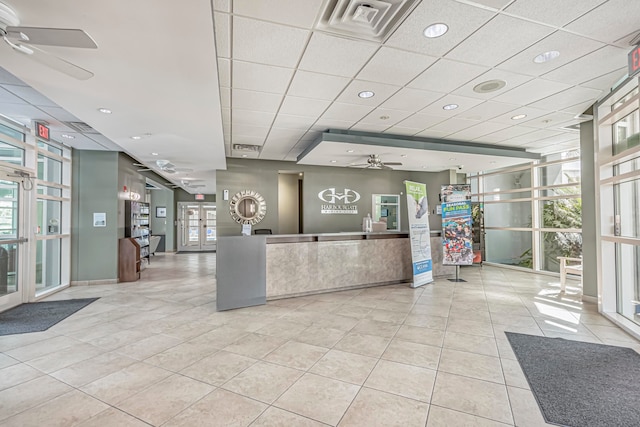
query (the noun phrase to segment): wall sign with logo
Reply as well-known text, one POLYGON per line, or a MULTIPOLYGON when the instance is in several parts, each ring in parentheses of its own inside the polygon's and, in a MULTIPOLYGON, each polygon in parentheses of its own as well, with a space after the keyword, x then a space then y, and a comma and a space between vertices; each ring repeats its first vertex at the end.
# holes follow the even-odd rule
POLYGON ((361 198, 360 194, 354 190, 346 188, 344 190, 338 191, 334 188, 329 188, 323 190, 318 193, 318 198, 325 203, 321 205, 321 214, 358 214, 358 208, 356 204, 361 198))

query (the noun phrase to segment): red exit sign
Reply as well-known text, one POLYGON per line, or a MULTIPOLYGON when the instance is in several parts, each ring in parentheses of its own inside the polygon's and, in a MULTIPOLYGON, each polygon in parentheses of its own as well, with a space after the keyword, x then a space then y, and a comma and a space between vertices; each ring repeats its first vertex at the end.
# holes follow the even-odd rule
POLYGON ((196 194, 195 196, 195 200, 205 200, 205 195, 203 194, 196 194))
POLYGON ((629 69, 628 73, 629 77, 633 76, 640 71, 640 45, 634 48, 628 55, 628 67, 629 69))
POLYGON ((48 127, 41 123, 36 123, 36 127, 37 135, 38 137, 47 141, 49 141, 50 137, 50 131, 48 127))

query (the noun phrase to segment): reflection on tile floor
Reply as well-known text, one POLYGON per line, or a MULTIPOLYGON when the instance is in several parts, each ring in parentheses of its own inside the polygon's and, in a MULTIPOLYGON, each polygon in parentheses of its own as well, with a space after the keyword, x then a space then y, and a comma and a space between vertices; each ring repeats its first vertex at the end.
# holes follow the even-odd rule
POLYGON ((581 303, 578 293, 559 294, 558 278, 491 267, 472 267, 461 270, 466 283, 453 283, 442 279, 419 289, 398 285, 340 292, 275 301, 263 306, 224 312, 215 311, 215 254, 156 255, 138 283, 70 288, 49 298, 61 299, 101 296, 97 301, 45 332, 0 337, 0 424, 4 426, 192 426, 196 425, 219 426, 459 426, 545 425, 534 398, 503 332, 509 331, 640 348, 639 343, 598 314, 595 305, 581 303))

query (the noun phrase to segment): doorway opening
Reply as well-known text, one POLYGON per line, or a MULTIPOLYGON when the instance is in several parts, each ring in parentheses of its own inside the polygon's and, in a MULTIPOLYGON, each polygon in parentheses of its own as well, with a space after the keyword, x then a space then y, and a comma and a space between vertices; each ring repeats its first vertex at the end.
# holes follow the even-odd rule
POLYGON ((216 251, 216 205, 211 203, 183 202, 178 202, 178 232, 179 236, 178 245, 178 252, 195 251, 216 251))

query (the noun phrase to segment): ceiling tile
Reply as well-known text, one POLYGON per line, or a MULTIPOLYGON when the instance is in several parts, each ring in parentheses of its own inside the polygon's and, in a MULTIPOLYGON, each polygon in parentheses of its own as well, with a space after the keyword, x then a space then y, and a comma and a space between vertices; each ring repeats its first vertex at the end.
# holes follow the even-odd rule
POLYGON ((520 146, 524 144, 533 142, 537 141, 562 134, 563 132, 552 130, 545 130, 539 130, 532 132, 517 137, 509 138, 508 145, 516 146, 520 146))
POLYGON ((318 131, 323 132, 329 129, 347 130, 353 125, 353 121, 348 121, 332 119, 325 118, 321 117, 310 129, 312 131, 318 131))
POLYGON ((270 127, 259 127, 247 125, 237 125, 233 127, 233 137, 240 136, 244 136, 260 138, 266 138, 267 134, 269 133, 270 127))
POLYGON ((34 89, 28 86, 4 84, 2 87, 32 105, 36 106, 59 107, 56 103, 44 96, 34 89))
POLYGON ((452 93, 459 95, 482 99, 490 99, 495 97, 532 79, 532 77, 524 75, 496 69, 491 69, 491 70, 472 80, 456 90, 452 93), (506 82, 506 86, 493 92, 483 93, 478 93, 473 90, 475 86, 491 80, 501 80, 506 82))
POLYGON ((444 94, 440 93, 410 88, 403 88, 383 103, 381 105, 382 108, 410 111, 412 112, 420 110, 444 96, 444 94))
POLYGON ((347 103, 366 105, 374 107, 377 106, 386 100, 400 89, 400 87, 380 83, 363 81, 359 80, 355 80, 350 83, 336 100, 340 102, 347 103), (357 95, 363 91, 372 91, 376 94, 370 98, 361 98, 357 95))
POLYGON ((498 65, 498 68, 535 76, 539 76, 571 62, 587 54, 602 48, 605 45, 595 40, 562 31, 557 31, 547 37, 502 63, 498 65), (556 51, 560 52, 560 56, 554 59, 544 63, 534 63, 533 61, 536 56, 549 51, 556 51))
POLYGON ((422 131, 424 128, 411 128, 396 126, 392 126, 384 131, 384 133, 389 134, 395 135, 412 136, 422 131))
POLYGON ((437 130, 431 129, 427 129, 423 131, 422 131, 415 135, 415 136, 419 137, 434 138, 442 138, 449 134, 450 132, 439 131, 437 130))
POLYGON ((221 108, 222 119, 222 123, 225 124, 230 124, 231 122, 231 109, 229 108, 221 108))
POLYGON ((437 116, 448 117, 452 117, 461 113, 483 102, 482 100, 449 94, 423 109, 419 112, 422 113, 437 116), (451 110, 444 110, 442 107, 449 104, 454 104, 458 105, 458 108, 451 110))
POLYGON ((466 3, 471 5, 499 10, 501 9, 513 1, 514 0, 454 0, 462 3, 466 3))
POLYGON ((453 139, 465 141, 470 141, 487 134, 495 132, 503 129, 509 126, 508 125, 497 123, 487 122, 483 122, 476 125, 455 133, 448 136, 448 138, 453 139))
POLYGON ((572 85, 541 79, 535 79, 508 91, 494 98, 493 101, 522 105, 526 105, 569 88, 572 85))
POLYGON ((491 133, 475 139, 474 141, 483 142, 498 143, 529 133, 533 132, 537 130, 536 128, 521 126, 512 126, 507 128, 491 133))
POLYGON ((232 135, 232 144, 236 144, 257 145, 263 145, 265 140, 265 137, 257 137, 241 135, 232 135))
POLYGON ((445 56, 449 58, 493 67, 531 45, 554 31, 551 28, 519 19, 500 15, 490 21, 462 43, 445 56))
POLYGON ((377 108, 369 114, 360 120, 360 124, 367 124, 383 126, 389 127, 396 124, 411 115, 413 113, 406 111, 396 110, 381 108, 377 108))
POLYGON ((578 122, 574 118, 575 114, 559 112, 555 112, 532 119, 527 118, 521 123, 529 127, 546 128, 557 128, 565 125, 569 122, 578 122))
POLYGON ((492 17, 496 13, 467 5, 447 0, 422 1, 386 42, 386 45, 397 47, 438 57, 443 55, 464 40, 492 17), (446 23, 450 27, 445 36, 437 38, 426 39, 423 35, 424 28, 434 23, 446 23))
POLYGON ((0 67, 0 84, 4 84, 21 85, 27 86, 27 84, 21 80, 16 77, 12 74, 6 70, 4 68, 0 67))
POLYGON ((0 103, 9 104, 21 104, 25 105, 28 104, 26 101, 15 95, 9 91, 1 87, 0 88, 0 103))
POLYGON ((440 92, 451 92, 467 82, 486 72, 489 68, 445 59, 441 59, 421 74, 408 85, 409 87, 440 92))
POLYGON ((240 89, 232 89, 232 104, 234 109, 249 110, 267 112, 276 113, 282 101, 283 96, 281 95, 262 92, 244 90, 240 89))
POLYGON ((220 88, 221 108, 231 108, 231 89, 229 88, 223 88, 220 88))
POLYGON ((564 2, 560 3, 556 0, 537 0, 533 2, 529 0, 517 0, 504 9, 504 12, 536 21, 560 27, 574 20, 605 1, 607 0, 585 0, 564 2))
POLYGON ((445 132, 449 134, 460 131, 467 128, 477 125, 480 122, 473 120, 461 119, 456 117, 448 119, 431 127, 430 126, 430 130, 445 132))
POLYGON ((278 113, 285 114, 292 114, 302 116, 318 117, 324 112, 331 103, 331 101, 297 97, 291 96, 287 96, 282 104, 278 113))
POLYGON ((81 121, 80 119, 60 107, 54 107, 40 106, 38 108, 46 113, 51 116, 60 121, 81 121))
POLYGON ((289 129, 300 130, 305 131, 311 127, 317 119, 314 117, 309 117, 290 115, 282 114, 278 114, 273 124, 274 128, 289 129))
POLYGON ((327 100, 334 100, 350 81, 348 78, 297 70, 287 94, 300 97, 327 100))
POLYGON ((349 129, 351 130, 371 132, 382 132, 386 130, 389 126, 384 124, 374 124, 362 123, 360 122, 355 124, 349 129))
POLYGON ((215 37, 216 53, 218 57, 229 58, 231 55, 231 42, 230 38, 231 18, 227 13, 214 12, 214 25, 215 37))
POLYGON ((568 64, 554 70, 542 76, 546 79, 573 84, 580 84, 618 69, 622 66, 627 64, 627 57, 628 49, 624 49, 612 46, 605 46, 605 47, 580 58, 568 64))
POLYGON ((231 11, 231 1, 233 0, 213 0, 213 7, 215 11, 225 12, 226 13, 230 13, 231 11))
POLYGON ((519 108, 496 117, 492 118, 491 121, 499 123, 503 123, 513 125, 517 125, 521 124, 524 120, 531 120, 548 114, 548 111, 533 108, 529 107, 519 107, 519 108), (518 120, 513 120, 512 117, 524 114, 527 116, 525 118, 518 120))
POLYGON ((577 115, 582 114, 590 108, 596 101, 595 100, 591 100, 589 101, 583 102, 570 106, 562 108, 561 111, 571 113, 577 115))
POLYGON ((261 112, 236 109, 234 109, 232 115, 232 124, 234 127, 238 125, 245 125, 263 127, 270 127, 275 117, 274 113, 261 112))
POLYGON ((296 66, 304 49, 309 35, 309 31, 261 21, 234 16, 233 21, 233 59, 243 60, 253 62, 292 68, 296 66))
POLYGON ((59 141, 63 140, 66 144, 71 146, 75 149, 84 150, 112 150, 111 146, 106 147, 80 133, 72 132, 67 132, 57 131, 51 130, 51 139, 59 141), (71 135, 75 138, 71 140, 62 138, 61 135, 63 134, 71 135))
POLYGON ((507 104, 490 101, 486 101, 455 116, 458 117, 473 120, 488 120, 514 110, 518 108, 518 106, 513 104, 507 104))
POLYGON ((263 20, 305 28, 309 28, 313 26, 320 10, 323 0, 307 0, 303 1, 297 0, 235 0, 233 3, 233 13, 237 15, 241 15, 263 20))
POLYGON ((640 2, 636 1, 622 0, 610 0, 597 8, 571 23, 566 26, 568 30, 576 32, 607 43, 613 42, 633 32, 638 30, 638 18, 640 15, 640 2))
POLYGON ((589 101, 594 102, 602 93, 602 91, 598 90, 580 87, 573 87, 533 103, 528 106, 548 110, 563 110, 564 108, 589 101))
POLYGON ((233 88, 252 90, 281 94, 285 92, 293 74, 294 70, 290 69, 238 61, 233 61, 233 88))
POLYGON ((397 126, 407 128, 413 128, 422 130, 430 127, 445 120, 445 117, 436 116, 425 114, 418 113, 413 115, 402 121, 397 124, 397 126))
POLYGON ((403 86, 418 75, 437 60, 437 58, 410 52, 402 51, 386 47, 382 47, 373 57, 358 75, 357 78, 361 80, 366 80, 403 86))
POLYGON ((588 81, 581 84, 581 86, 587 87, 595 89, 606 90, 613 88, 616 83, 626 76, 628 68, 625 64, 625 66, 596 78, 588 81))
POLYGON ((224 58, 218 58, 218 73, 219 85, 222 87, 231 87, 231 60, 224 58))
POLYGON ((303 56, 299 66, 300 69, 341 76, 350 77, 355 76, 376 51, 378 47, 376 44, 360 41, 356 41, 332 36, 317 32, 314 32, 303 56))
POLYGON ((358 121, 371 112, 373 108, 373 106, 358 105, 334 102, 325 112, 320 119, 338 120, 349 121, 353 123, 358 121))

